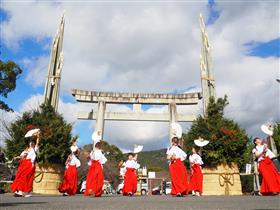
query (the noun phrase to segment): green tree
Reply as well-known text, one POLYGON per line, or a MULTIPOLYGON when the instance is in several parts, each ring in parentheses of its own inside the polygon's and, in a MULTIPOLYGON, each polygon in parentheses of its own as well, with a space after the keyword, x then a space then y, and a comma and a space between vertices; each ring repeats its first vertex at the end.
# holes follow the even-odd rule
POLYGON ((126 158, 126 157, 119 148, 115 145, 109 144, 108 142, 104 141, 102 141, 102 146, 103 150, 107 155, 108 160, 113 160, 117 162, 118 162, 126 158))
MULTIPOLYGON (((16 88, 16 81, 22 72, 21 68, 15 63, 12 61, 10 61, 4 62, 0 60, 0 96, 7 98, 8 94, 16 88)), ((0 100, 0 109, 8 111, 13 111, 4 101, 0 100)))
POLYGON ((273 136, 272 136, 275 142, 278 154, 280 154, 280 122, 277 122, 274 127, 273 134, 273 136))
POLYGON ((9 159, 18 155, 25 149, 28 144, 29 139, 24 137, 25 133, 29 130, 33 128, 41 128, 41 136, 38 155, 38 160, 39 164, 44 163, 51 163, 64 164, 65 161, 70 152, 70 144, 72 137, 71 133, 72 125, 67 123, 66 122, 61 115, 54 111, 54 109, 50 105, 42 104, 38 110, 34 110, 30 112, 26 112, 14 122, 10 125, 9 130, 10 138, 6 139, 6 147, 7 145, 6 153, 9 159))
POLYGON ((232 120, 224 117, 224 109, 228 104, 227 95, 223 98, 219 98, 216 102, 212 97, 210 99, 207 111, 205 116, 199 116, 193 123, 191 128, 187 134, 184 134, 183 138, 185 139, 184 143, 184 147, 187 151, 191 151, 191 149, 194 145, 193 140, 198 138, 200 136, 205 139, 211 140, 207 146, 203 148, 203 158, 205 166, 214 167, 220 164, 227 164, 236 163, 239 167, 243 165, 247 158, 245 154, 249 140, 244 129, 240 128, 240 126, 232 120))

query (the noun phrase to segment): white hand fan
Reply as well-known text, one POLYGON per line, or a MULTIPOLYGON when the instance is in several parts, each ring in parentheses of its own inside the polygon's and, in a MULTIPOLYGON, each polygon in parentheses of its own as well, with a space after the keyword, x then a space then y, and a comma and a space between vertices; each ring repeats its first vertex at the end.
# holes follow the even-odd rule
POLYGON ((171 123, 171 131, 173 135, 179 138, 183 137, 182 136, 182 128, 180 124, 176 123, 171 123))
POLYGON ((101 138, 101 132, 99 131, 94 131, 92 135, 92 140, 95 142, 97 142, 101 141, 102 136, 101 138))
POLYGON ((37 128, 36 129, 32 129, 28 131, 25 135, 25 137, 31 137, 32 136, 39 131, 41 130, 37 128))
POLYGON ((199 138, 195 140, 194 141, 195 145, 196 145, 200 147, 202 147, 206 146, 209 142, 208 140, 204 140, 203 138, 199 138))
POLYGON ((135 144, 133 153, 138 153, 142 151, 143 149, 143 145, 136 145, 135 144))
POLYGON ((270 124, 269 126, 264 124, 261 126, 261 130, 266 134, 270 136, 274 135, 273 134, 273 128, 270 124))

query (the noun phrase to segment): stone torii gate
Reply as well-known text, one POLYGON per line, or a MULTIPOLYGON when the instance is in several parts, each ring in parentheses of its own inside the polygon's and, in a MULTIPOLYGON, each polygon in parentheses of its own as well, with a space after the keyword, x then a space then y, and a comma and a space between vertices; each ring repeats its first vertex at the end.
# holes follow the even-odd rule
MULTIPOLYGON (((78 102, 97 103, 97 111, 85 112, 78 112, 78 119, 85 120, 96 120, 95 132, 99 132, 103 139, 104 129, 104 120, 129 121, 148 121, 169 122, 169 125, 174 122, 191 122, 195 120, 197 116, 177 113, 176 105, 197 105, 199 100, 203 97, 203 109, 205 114, 210 97, 216 98, 214 77, 212 69, 211 60, 210 47, 207 34, 206 35, 204 20, 201 14, 199 19, 200 25, 202 43, 200 60, 201 80, 202 92, 178 94, 132 93, 102 92, 73 89, 72 94, 78 102), (133 112, 106 112, 106 104, 133 104, 133 112), (149 105, 168 105, 168 112, 164 113, 148 113, 143 111, 141 107, 142 104, 149 105)), ((170 125, 170 140, 173 138, 170 125)))
MULTIPOLYGON (((179 114, 178 115, 176 105, 196 105, 201 97, 201 92, 194 93, 176 94, 162 94, 146 93, 148 94, 140 93, 127 93, 105 92, 88 91, 73 89, 72 94, 78 102, 98 103, 97 110, 95 113, 94 111, 88 112, 78 112, 78 119, 87 120, 96 120, 95 132, 100 132, 102 138, 103 138, 104 128, 104 120, 129 121, 148 121, 169 122, 170 124, 174 122, 192 122, 196 117, 195 115, 179 114), (106 104, 133 104, 133 112, 106 112, 106 104), (143 111, 141 106, 142 104, 149 105, 169 105, 169 112, 163 113, 147 113, 143 111)), ((170 131, 170 139, 173 137, 170 131)))

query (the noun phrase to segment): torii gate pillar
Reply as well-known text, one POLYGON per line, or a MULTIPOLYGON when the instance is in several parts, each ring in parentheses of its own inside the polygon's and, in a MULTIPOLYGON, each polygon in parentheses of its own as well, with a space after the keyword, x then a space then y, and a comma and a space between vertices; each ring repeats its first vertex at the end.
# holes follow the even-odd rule
POLYGON ((95 128, 95 132, 97 132, 101 135, 101 139, 103 139, 104 129, 105 112, 106 107, 106 103, 104 101, 100 101, 98 102, 97 115, 95 128))
POLYGON ((171 124, 177 122, 177 112, 176 103, 170 103, 169 106, 169 136, 170 144, 172 143, 171 141, 174 136, 174 135, 171 128, 171 124))

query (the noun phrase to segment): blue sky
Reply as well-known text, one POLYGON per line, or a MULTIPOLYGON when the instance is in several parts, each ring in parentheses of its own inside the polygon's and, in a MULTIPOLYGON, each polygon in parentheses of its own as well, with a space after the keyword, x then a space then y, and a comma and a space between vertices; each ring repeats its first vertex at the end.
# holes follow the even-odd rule
MULTIPOLYGON (((15 110, 19 110, 20 107, 24 100, 32 95, 39 93, 43 94, 44 90, 43 86, 38 87, 34 87, 24 80, 27 74, 27 70, 23 62, 22 62, 24 58, 29 57, 37 57, 50 54, 50 48, 45 48, 45 44, 51 46, 52 40, 51 38, 46 38, 43 40, 36 40, 32 38, 25 38, 19 41, 19 48, 15 50, 6 47, 1 38, 1 60, 7 61, 11 60, 19 64, 24 71, 20 77, 17 82, 17 89, 11 93, 10 93, 8 98, 3 100, 6 102, 15 110)), ((271 56, 280 57, 280 38, 275 39, 267 42, 258 42, 252 41, 244 44, 247 49, 247 54, 250 56, 263 57, 267 57, 271 56)), ((212 25, 219 18, 220 12, 217 8, 214 0, 209 0, 207 7, 209 12, 209 16, 208 16, 206 21, 207 25, 212 25)), ((1 22, 6 21, 10 18, 8 14, 4 9, 0 9, 1 22)), ((175 89, 169 92, 171 93, 181 93, 196 87, 192 86, 184 89, 175 89)), ((66 95, 61 95, 63 101, 68 102, 74 102, 73 97, 66 95)), ((47 65, 46 67, 46 73, 47 71, 47 65)))
MULTIPOLYGON (((4 61, 12 60, 19 64, 23 70, 23 73, 18 80, 16 90, 9 94, 7 99, 3 99, 17 112, 20 112, 22 105, 26 100, 35 95, 44 93, 44 82, 37 85, 32 84, 32 80, 27 80, 28 74, 30 74, 30 66, 26 62, 27 59, 31 60, 35 60, 40 57, 47 57, 50 53, 50 48, 52 41, 52 36, 50 35, 40 36, 40 38, 35 38, 35 35, 24 35, 19 37, 16 47, 8 45, 4 36, 5 27, 1 27, 1 40, 0 59, 4 61)), ((280 42, 280 37, 275 37, 265 41, 260 41, 253 38, 240 44, 240 46, 245 48, 245 54, 243 55, 246 59, 250 57, 260 59, 270 58, 274 59, 280 57, 280 52, 279 48, 280 42)), ((208 4, 203 6, 206 12, 207 10, 208 17, 204 18, 206 19, 207 28, 213 35, 215 28, 219 27, 221 17, 224 13, 226 9, 222 9, 217 2, 210 0, 208 4)), ((81 140, 80 144, 90 143, 91 130, 90 132, 91 122, 85 121, 76 124, 74 133, 80 135, 81 140)), ((163 92, 168 92, 177 93, 184 92, 190 89, 194 89, 199 88, 199 84, 195 83, 192 84, 175 86, 163 89, 157 88, 163 92)), ((1 16, 1 23, 8 22, 16 10, 7 11, 11 8, 7 9, 3 8, 0 10, 1 16)), ((61 98, 64 103, 75 103, 75 101, 71 95, 70 90, 66 91, 64 88, 61 94, 61 98)), ((47 72, 47 65, 41 67, 41 71, 47 72)), ((143 110, 147 110, 151 108, 150 106, 145 106, 143 110)), ((57 22, 53 22, 54 27, 58 26, 57 22)), ((154 148, 158 148, 161 146, 157 144, 154 148)), ((263 119, 264 122, 270 119, 263 119)), ((215 57, 213 56, 214 62, 215 64, 215 57)), ((69 27, 67 23, 65 27, 69 27)), ((67 71, 64 68, 63 71, 67 71)), ((163 147, 167 145, 162 145, 163 147)), ((211 36, 210 41, 211 43, 211 36)))

